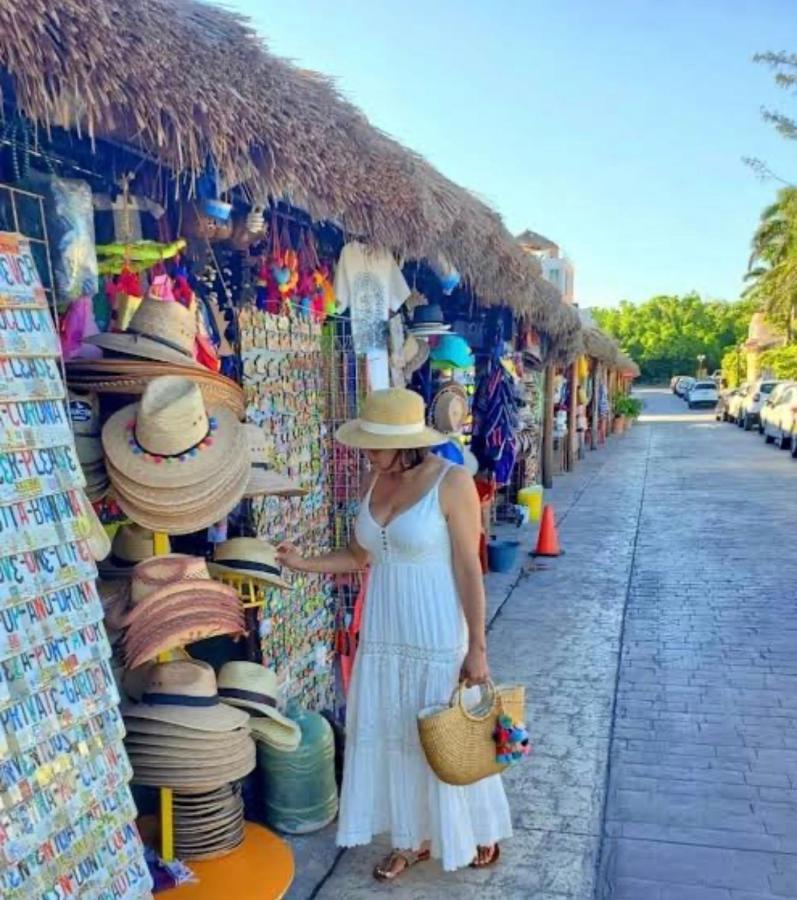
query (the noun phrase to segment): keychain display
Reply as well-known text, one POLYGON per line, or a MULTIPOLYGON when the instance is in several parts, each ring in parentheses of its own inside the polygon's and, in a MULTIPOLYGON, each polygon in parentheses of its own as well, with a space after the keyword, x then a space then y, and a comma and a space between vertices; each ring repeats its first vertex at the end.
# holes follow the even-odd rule
MULTIPOLYGON (((303 498, 258 497, 250 501, 250 532, 274 545, 287 541, 297 544, 308 556, 330 550, 329 441, 325 403, 321 326, 309 315, 276 315, 252 306, 239 311, 239 326, 247 420, 262 429, 270 457, 267 462, 309 491, 303 498)), ((332 690, 331 667, 333 647, 333 600, 331 580, 323 575, 293 575, 289 592, 258 585, 256 594, 262 603, 259 626, 263 663, 277 672, 284 698, 296 698, 306 708, 318 709, 330 706, 332 690)))
POLYGON ((0 233, 0 553, 0 894, 6 900, 44 896, 64 898, 145 897, 152 888, 134 821, 136 813, 128 785, 131 771, 121 743, 124 730, 117 706, 120 697, 109 662, 111 651, 102 621, 103 611, 95 586, 96 570, 89 508, 83 492, 85 484, 63 400, 65 393, 59 361, 60 346, 26 239, 0 233))

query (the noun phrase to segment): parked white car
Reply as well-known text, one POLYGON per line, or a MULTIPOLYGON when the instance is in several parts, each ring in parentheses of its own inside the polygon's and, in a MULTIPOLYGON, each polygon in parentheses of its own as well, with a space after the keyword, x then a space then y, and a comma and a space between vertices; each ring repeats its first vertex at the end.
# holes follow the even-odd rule
POLYGON ((737 387, 729 399, 727 417, 728 421, 739 423, 742 406, 747 395, 750 389, 750 385, 746 383, 737 387))
POLYGON ((775 442, 777 446, 783 449, 790 447, 792 441, 795 413, 797 413, 797 382, 781 382, 773 390, 761 410, 761 427, 767 443, 775 442))
POLYGON ((760 426, 761 418, 761 409, 771 394, 774 388, 782 382, 774 379, 759 379, 751 384, 750 388, 742 403, 738 420, 738 425, 748 431, 755 426, 760 426))
POLYGON ((716 383, 711 380, 699 380, 692 385, 687 394, 687 400, 689 409, 693 409, 699 406, 706 406, 715 407, 719 397, 718 389, 716 383))

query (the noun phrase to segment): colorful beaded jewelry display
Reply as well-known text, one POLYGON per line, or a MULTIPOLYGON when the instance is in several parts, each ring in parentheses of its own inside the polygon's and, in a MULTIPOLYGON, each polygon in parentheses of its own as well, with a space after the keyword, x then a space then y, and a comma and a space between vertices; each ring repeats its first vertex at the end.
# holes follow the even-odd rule
POLYGON ((128 434, 128 445, 134 454, 144 456, 157 464, 162 463, 184 462, 196 456, 198 452, 212 445, 214 441, 212 434, 218 429, 218 423, 215 417, 208 417, 209 428, 204 438, 196 444, 176 454, 169 455, 152 453, 140 445, 136 437, 135 430, 136 423, 135 419, 129 421, 125 427, 128 434))

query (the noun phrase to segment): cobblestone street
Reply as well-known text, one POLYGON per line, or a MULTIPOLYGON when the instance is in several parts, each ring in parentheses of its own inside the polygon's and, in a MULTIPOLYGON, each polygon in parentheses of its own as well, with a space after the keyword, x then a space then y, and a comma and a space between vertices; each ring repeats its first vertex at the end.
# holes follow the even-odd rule
MULTIPOLYGON (((765 900, 797 896, 797 611, 793 600, 797 581, 797 463, 756 436, 713 421, 713 414, 692 413, 668 392, 641 392, 648 413, 630 433, 587 457, 576 473, 559 478, 549 498, 555 504, 565 556, 501 579, 490 577, 490 662, 497 679, 521 681, 527 686, 534 757, 506 777, 517 832, 494 870, 443 875, 434 864, 418 866, 390 890, 391 895, 422 900, 445 897, 544 900, 765 900)), ((383 894, 369 873, 382 847, 361 848, 336 855, 331 831, 296 844, 299 878, 289 897, 362 898, 383 894)), ((531 546, 531 529, 522 538, 531 546)))

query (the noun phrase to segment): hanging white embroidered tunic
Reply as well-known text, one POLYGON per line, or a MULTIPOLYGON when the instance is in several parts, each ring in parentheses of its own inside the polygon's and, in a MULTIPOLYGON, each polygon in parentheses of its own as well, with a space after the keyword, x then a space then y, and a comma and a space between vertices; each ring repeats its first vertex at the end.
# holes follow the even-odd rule
POLYGON ((364 499, 355 530, 357 541, 372 557, 360 639, 348 697, 346 750, 337 842, 343 847, 370 843, 375 835, 387 833, 395 849, 418 849, 423 841, 431 841, 431 852, 448 871, 467 865, 475 858, 477 845, 488 846, 512 835, 508 804, 500 776, 494 776, 466 787, 449 786, 436 778, 425 760, 417 732, 417 714, 422 708, 448 702, 456 685, 467 647, 467 628, 456 588, 448 526, 440 508, 439 488, 448 466, 430 491, 410 508, 381 528, 370 513, 371 490, 364 499))

